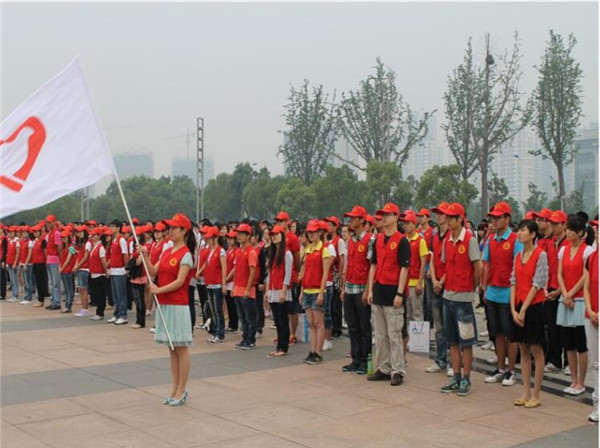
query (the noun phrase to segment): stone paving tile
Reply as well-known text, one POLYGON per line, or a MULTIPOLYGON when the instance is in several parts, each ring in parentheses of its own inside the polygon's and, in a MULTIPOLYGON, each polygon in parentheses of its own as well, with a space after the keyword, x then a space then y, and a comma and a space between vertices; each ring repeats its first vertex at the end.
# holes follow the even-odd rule
POLYGON ((68 399, 59 399, 9 406, 2 407, 2 419, 7 422, 16 425, 44 420, 59 418, 65 418, 83 414, 91 413, 91 410, 68 399))
POLYGON ((0 445, 4 448, 47 448, 48 446, 37 439, 33 436, 20 429, 15 426, 7 424, 3 424, 0 433, 0 445))
POLYGON ((154 402, 136 406, 104 411, 100 413, 131 428, 136 429, 154 427, 161 425, 173 424, 190 420, 198 421, 209 416, 207 414, 187 406, 179 407, 175 407, 164 405, 158 400, 154 402))
POLYGON ((174 445, 158 438, 150 435, 140 430, 126 430, 128 431, 110 432, 95 435, 94 437, 81 437, 70 439, 59 444, 50 444, 51 447, 64 448, 113 448, 117 447, 136 448, 174 448, 174 445))
POLYGON ((297 427, 330 420, 330 417, 314 412, 280 404, 268 404, 260 407, 254 408, 251 413, 246 410, 230 413, 222 417, 222 418, 265 432, 269 432, 290 427, 297 427))
POLYGON ((599 433, 599 428, 597 424, 588 424, 569 431, 554 434, 518 445, 519 448, 557 448, 574 447, 583 448, 585 447, 594 448, 598 447, 599 433))
POLYGON ((304 446, 282 438, 267 434, 260 434, 257 435, 222 441, 215 443, 197 445, 198 447, 207 448, 241 448, 239 447, 248 448, 296 448, 304 446))
POLYGON ((376 413, 385 408, 390 408, 389 404, 384 403, 359 397, 346 393, 328 393, 316 398, 308 398, 288 401, 289 406, 314 412, 335 418, 347 416, 359 413, 370 412, 376 413))
POLYGON ((82 406, 89 410, 98 412, 115 410, 125 408, 133 407, 155 403, 157 403, 157 397, 150 393, 141 390, 130 388, 121 390, 102 393, 86 394, 70 398, 69 400, 82 406))

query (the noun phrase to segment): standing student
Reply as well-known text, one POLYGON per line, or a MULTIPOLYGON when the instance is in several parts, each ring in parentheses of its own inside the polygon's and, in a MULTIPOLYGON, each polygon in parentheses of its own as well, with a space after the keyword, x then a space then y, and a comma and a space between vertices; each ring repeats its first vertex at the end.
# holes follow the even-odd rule
POLYGON ((541 406, 540 395, 544 370, 544 355, 542 346, 544 338, 544 316, 543 307, 548 274, 547 254, 543 249, 534 244, 538 234, 538 227, 536 222, 532 220, 523 220, 518 226, 518 238, 523 247, 522 251, 516 255, 511 276, 511 292, 510 305, 512 317, 511 328, 511 342, 519 343, 521 355, 521 362, 524 390, 520 398, 514 400, 514 405, 529 408, 541 406), (531 391, 531 357, 532 353, 535 361, 535 369, 533 395, 531 391))
POLYGON ((342 334, 343 318, 341 294, 343 287, 343 283, 345 276, 345 271, 347 252, 347 247, 346 242, 340 237, 340 221, 335 215, 324 219, 328 224, 328 237, 336 252, 336 256, 332 267, 334 282, 334 286, 331 304, 332 326, 332 337, 339 338, 342 334))
MULTIPOLYGON (((128 265, 129 270, 128 275, 130 279, 132 298, 136 308, 136 320, 135 324, 131 325, 131 329, 138 329, 145 328, 146 310, 146 298, 145 291, 148 280, 146 272, 143 266, 143 256, 136 246, 130 248, 131 258, 128 265)), ((149 237, 145 226, 137 226, 135 230, 140 245, 144 247, 148 252, 147 239, 149 237)))
MULTIPOLYGON (((208 295, 205 278, 202 273, 200 276, 196 278, 196 283, 203 320, 201 327, 198 323, 197 328, 204 328, 208 331, 211 332, 209 325, 210 324, 207 310, 207 306, 210 307, 210 304, 208 300, 208 295)), ((200 230, 197 250, 196 261, 196 266, 203 266, 207 259, 210 249, 204 235, 209 226, 203 226, 200 230)))
POLYGON ((225 249, 218 244, 219 230, 216 226, 208 228, 204 234, 204 237, 208 244, 209 250, 206 260, 203 266, 199 266, 198 272, 205 277, 209 303, 212 311, 212 318, 214 322, 214 335, 210 337, 208 341, 212 343, 219 343, 225 341, 225 323, 223 311, 223 298, 227 293, 226 278, 227 266, 225 249))
POLYGON ((235 300, 238 315, 242 328, 242 339, 239 343, 235 345, 235 349, 248 350, 255 348, 256 344, 256 307, 253 301, 256 299, 256 288, 254 288, 254 280, 257 274, 258 258, 256 251, 250 244, 250 238, 252 234, 252 229, 249 224, 242 223, 237 228, 237 239, 240 247, 236 255, 235 263, 233 296, 235 300))
POLYGON ((417 231, 426 242, 428 253, 425 265, 425 272, 423 298, 423 310, 424 320, 430 322, 430 326, 433 322, 431 298, 433 294, 433 285, 431 280, 430 265, 430 248, 433 234, 435 230, 430 224, 432 215, 428 209, 422 208, 416 215, 418 223, 417 231))
POLYGON ((552 227, 550 222, 550 218, 552 215, 552 211, 546 208, 542 208, 541 212, 534 212, 533 217, 538 225, 539 231, 539 235, 536 241, 536 245, 546 252, 548 252, 548 248, 553 242, 553 236, 552 227))
POLYGON ((442 260, 442 254, 444 242, 449 235, 448 230, 447 218, 443 211, 450 204, 443 202, 438 206, 431 209, 436 215, 437 222, 439 226, 439 230, 433 232, 431 239, 430 252, 431 256, 430 271, 432 286, 432 293, 430 297, 434 327, 435 331, 436 351, 435 362, 430 366, 426 368, 426 373, 433 373, 442 370, 446 370, 447 376, 452 377, 454 374, 451 363, 448 362, 447 356, 448 346, 445 335, 445 328, 443 316, 443 285, 441 281, 445 273, 445 266, 442 260))
POLYGON ((472 346, 477 344, 477 335, 476 322, 472 304, 473 295, 481 279, 481 265, 479 248, 475 237, 464 228, 465 216, 464 207, 458 203, 451 203, 443 211, 447 218, 449 235, 444 241, 442 251, 442 261, 445 266, 445 273, 440 282, 443 288, 443 316, 447 342, 450 347, 450 351, 454 374, 449 384, 441 388, 441 393, 456 393, 460 396, 465 396, 471 393, 470 373, 472 368, 473 354, 472 346))
POLYGON ((368 249, 372 235, 366 231, 364 225, 367 212, 363 207, 356 205, 350 212, 343 214, 350 219, 350 227, 353 232, 352 236, 348 238, 348 252, 346 274, 342 296, 344 309, 350 340, 350 350, 352 361, 341 368, 343 372, 353 372, 364 376, 367 372, 367 361, 372 348, 371 306, 368 302, 368 286, 370 263, 368 256, 368 249))
MULTIPOLYGON (((268 288, 267 280, 268 274, 268 258, 272 241, 270 233, 271 227, 267 220, 261 221, 262 245, 259 254, 259 264, 261 268, 259 283, 264 286, 263 293, 263 318, 262 325, 264 329, 264 318, 271 317, 271 311, 266 292, 268 288)), ((259 320, 260 322, 260 316, 258 316, 259 320)))
POLYGON ((594 251, 582 241, 586 228, 584 221, 578 215, 569 215, 566 228, 567 244, 558 252, 558 282, 560 286, 561 294, 557 314, 557 323, 560 327, 562 344, 567 353, 572 380, 570 386, 564 389, 565 393, 572 395, 579 395, 585 392, 584 382, 588 363, 588 351, 584 324, 585 318, 585 304, 583 291, 584 277, 584 267, 589 255, 594 251))
POLYGON ((592 380, 593 391, 592 396, 593 410, 588 417, 589 422, 598 423, 598 401, 599 397, 598 384, 598 321, 599 299, 599 287, 598 240, 599 236, 597 220, 592 220, 589 225, 594 229, 595 236, 596 250, 589 255, 585 266, 584 283, 584 295, 586 306, 586 317, 585 324, 586 338, 589 349, 589 365, 591 368, 590 376, 592 380))
POLYGON ((250 244, 256 252, 258 261, 254 284, 256 299, 254 302, 256 307, 256 335, 258 338, 262 337, 263 330, 265 322, 264 297, 265 288, 264 281, 266 277, 266 260, 265 253, 262 249, 265 243, 260 237, 262 231, 254 226, 252 236, 251 234, 250 244))
POLYGON ((225 299, 227 308, 228 320, 228 326, 225 332, 228 333, 233 333, 237 332, 239 319, 235 301, 232 294, 234 285, 235 261, 237 256, 237 252, 239 249, 237 245, 237 231, 229 231, 227 234, 227 239, 228 247, 226 253, 226 288, 227 290, 225 299))
POLYGON ((5 300, 6 296, 8 277, 6 262, 7 246, 8 243, 6 235, 6 228, 4 224, 0 223, 0 300, 5 300))
POLYGON ((31 261, 34 242, 30 235, 31 229, 27 226, 23 226, 23 229, 21 237, 20 245, 22 249, 20 255, 20 268, 24 281, 24 300, 19 303, 26 305, 31 304, 34 289, 33 270, 32 261, 31 261))
POLYGON ((68 231, 63 231, 61 234, 63 249, 60 258, 60 262, 59 271, 66 297, 65 308, 60 311, 63 313, 71 313, 74 296, 74 278, 73 269, 77 261, 78 254, 71 240, 71 233, 68 231))
POLYGON ((128 323, 127 312, 128 305, 127 282, 125 266, 127 266, 129 259, 129 250, 126 238, 120 234, 122 222, 118 220, 113 220, 110 225, 110 229, 112 234, 112 240, 110 244, 109 264, 110 272, 111 293, 114 304, 114 315, 106 322, 118 325, 123 325, 128 323))
POLYGON ((20 240, 16 233, 19 227, 10 225, 8 233, 8 241, 6 262, 10 278, 12 294, 12 298, 6 301, 15 303, 18 302, 19 292, 18 271, 18 267, 20 256, 21 247, 20 246, 20 240))
POLYGON ((315 364, 323 362, 322 352, 325 335, 326 293, 326 286, 332 262, 328 249, 324 242, 322 232, 323 226, 317 219, 309 220, 306 231, 310 243, 305 252, 304 262, 299 277, 302 283, 302 306, 305 312, 309 325, 310 352, 303 362, 307 364, 315 364))
POLYGON ((176 213, 171 220, 166 220, 169 230, 169 235, 173 243, 173 247, 165 251, 157 264, 151 266, 147 249, 143 246, 138 247, 148 264, 149 274, 157 276, 157 283, 150 286, 152 294, 156 294, 164 319, 156 318, 155 343, 169 346, 168 330, 174 349, 169 349, 170 357, 172 384, 170 393, 163 403, 172 406, 178 406, 184 404, 188 396, 187 385, 190 367, 189 352, 188 346, 193 345, 191 318, 188 305, 189 297, 189 272, 194 263, 192 257, 196 247, 196 238, 193 233, 191 221, 184 215, 180 213, 176 213))
POLYGON ((423 311, 423 298, 425 269, 428 253, 427 244, 424 239, 417 230, 417 218, 412 210, 408 210, 399 218, 403 222, 407 240, 410 244, 411 254, 408 282, 409 288, 409 294, 407 298, 407 316, 405 316, 407 321, 423 321, 424 316, 423 311))
POLYGON ((514 258, 522 249, 522 244, 517 240, 517 236, 510 228, 512 211, 510 205, 505 202, 498 202, 488 214, 495 228, 495 233, 489 240, 484 250, 483 261, 487 262, 488 268, 483 279, 483 284, 488 312, 488 316, 491 333, 495 336, 495 345, 497 360, 497 368, 490 376, 485 379, 485 383, 496 383, 501 381, 503 386, 511 386, 516 384, 515 366, 517 355, 517 344, 510 342, 511 315, 510 308, 510 276, 513 268, 514 258), (509 362, 507 369, 506 362, 507 355, 509 362))
POLYGON ((61 310, 61 281, 59 271, 60 256, 63 250, 62 241, 58 227, 58 223, 54 215, 48 215, 45 220, 46 224, 46 239, 47 245, 46 249, 47 253, 46 260, 46 264, 48 272, 48 276, 51 284, 51 296, 52 300, 50 305, 45 308, 49 310, 61 310))
POLYGON ((99 321, 104 319, 104 314, 106 306, 108 278, 107 279, 108 270, 107 253, 105 245, 105 232, 99 227, 90 231, 90 240, 92 247, 89 258, 89 262, 90 280, 89 284, 90 290, 90 301, 95 304, 96 308, 95 315, 90 320, 99 321))
POLYGON ((382 217, 382 233, 377 235, 375 244, 372 249, 368 288, 368 303, 372 305, 375 339, 375 355, 373 361, 374 374, 368 377, 368 381, 389 381, 392 386, 401 385, 406 374, 403 335, 405 312, 403 304, 408 295, 408 274, 410 263, 410 245, 407 239, 398 231, 399 207, 392 203, 388 203, 376 213, 382 217))
POLYGON ((33 227, 34 243, 32 250, 32 254, 33 274, 36 286, 38 301, 33 307, 43 307, 45 299, 48 295, 48 273, 46 265, 46 247, 47 243, 45 239, 42 235, 42 227, 39 225, 33 227))
POLYGON ((329 224, 325 221, 319 221, 319 225, 321 226, 321 239, 328 250, 329 256, 331 259, 331 263, 326 283, 324 327, 324 342, 322 347, 322 351, 328 351, 333 349, 332 334, 333 325, 332 312, 332 304, 334 289, 334 267, 337 256, 337 252, 334 245, 328 238, 329 224))
POLYGON ((81 308, 79 312, 75 313, 75 316, 80 317, 85 317, 90 315, 88 308, 89 304, 89 259, 92 245, 88 238, 87 226, 83 225, 75 227, 77 239, 76 237, 75 247, 78 253, 76 264, 73 269, 77 274, 80 300, 81 300, 81 308))
POLYGON ((289 347, 289 325, 288 306, 292 299, 290 289, 293 261, 293 256, 290 250, 286 249, 285 234, 285 228, 276 224, 270 232, 271 236, 271 243, 269 247, 268 264, 268 279, 267 300, 270 305, 277 332, 277 348, 268 355, 272 357, 279 357, 287 355, 289 347))

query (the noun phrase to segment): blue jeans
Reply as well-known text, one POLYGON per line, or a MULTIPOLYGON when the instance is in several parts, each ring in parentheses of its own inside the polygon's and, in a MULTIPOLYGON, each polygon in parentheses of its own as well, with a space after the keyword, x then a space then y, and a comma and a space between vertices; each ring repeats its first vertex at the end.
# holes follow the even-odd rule
POLYGON ((110 278, 111 284, 111 288, 112 296, 114 304, 114 317, 118 319, 119 318, 127 319, 128 296, 127 293, 127 280, 126 275, 111 275, 110 278))
POLYGON ((211 312, 214 323, 214 335, 222 339, 226 338, 225 337, 225 325, 223 309, 223 296, 221 288, 207 288, 208 299, 211 308, 211 312))
POLYGON ((74 291, 74 273, 66 273, 61 275, 62 283, 65 291, 66 297, 66 306, 65 304, 66 309, 71 309, 73 303, 74 291))
POLYGON ((24 283, 24 291, 25 293, 24 300, 31 302, 34 289, 33 270, 33 264, 28 264, 20 267, 19 266, 19 270, 23 273, 24 283))
POLYGON ((468 346, 472 346, 477 344, 477 335, 476 320, 471 302, 459 302, 443 299, 443 313, 444 327, 447 344, 451 346, 456 345, 463 347, 468 346))
POLYGON ((18 299, 19 292, 19 288, 18 275, 19 267, 14 268, 11 266, 7 266, 8 272, 9 270, 11 288, 12 292, 13 298, 18 299))
POLYGON ((448 346, 446 340, 444 329, 443 310, 443 299, 441 295, 437 295, 434 293, 432 287, 431 294, 429 297, 431 306, 431 312, 435 331, 436 351, 435 361, 441 369, 447 368, 448 364, 447 354, 448 346))
POLYGON ((256 340, 256 306, 254 302, 255 299, 247 299, 240 297, 236 297, 235 300, 239 318, 242 325, 243 334, 242 339, 245 343, 255 344, 256 340))
POLYGON ((52 264, 47 264, 48 276, 50 280, 51 290, 51 305, 60 306, 61 300, 61 289, 59 269, 59 263, 50 263, 52 264))

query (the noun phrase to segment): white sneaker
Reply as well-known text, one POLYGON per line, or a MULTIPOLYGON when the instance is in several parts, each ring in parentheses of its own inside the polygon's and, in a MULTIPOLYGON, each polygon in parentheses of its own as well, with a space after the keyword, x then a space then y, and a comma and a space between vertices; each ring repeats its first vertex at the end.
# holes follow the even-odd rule
POLYGON ((85 309, 81 309, 80 311, 74 314, 77 317, 86 317, 90 315, 89 310, 85 309))
POLYGON ((484 331, 479 333, 479 337, 487 337, 489 336, 489 332, 488 331, 484 331))
POLYGON ((18 302, 22 305, 28 305, 32 302, 27 300, 23 300, 20 302, 18 302))
POLYGON ((112 323, 114 324, 117 320, 117 318, 113 316, 113 317, 107 320, 106 322, 108 323, 112 323))
POLYGON ((493 342, 492 341, 488 341, 488 342, 482 345, 481 348, 481 349, 486 350, 492 350, 494 346, 493 342))
POLYGON ((19 302, 19 299, 17 298, 12 297, 14 298, 7 299, 7 302, 11 303, 15 303, 19 302))
POLYGON ((598 402, 594 403, 594 409, 592 413, 588 415, 588 421, 595 423, 598 423, 599 419, 598 406, 598 402))
POLYGON ((492 356, 486 360, 487 363, 491 365, 493 365, 497 364, 498 359, 496 355, 494 355, 492 356))
POLYGON ((569 376, 571 376, 570 366, 567 365, 563 370, 563 374, 569 376))
POLYGON ((328 340, 324 340, 323 349, 323 351, 329 351, 333 349, 333 345, 332 341, 328 340))
POLYGON ((454 372, 453 368, 449 366, 446 372, 446 376, 448 377, 452 377, 454 376, 454 372))
POLYGON ((434 363, 425 369, 425 372, 428 373, 432 373, 439 372, 441 369, 438 364, 434 362, 434 363))
POLYGON ((553 364, 549 362, 545 365, 544 369, 544 373, 556 373, 561 372, 561 369, 557 367, 553 364))
POLYGON ((502 381, 505 375, 505 372, 497 369, 483 381, 486 383, 496 383, 502 381))
POLYGON ((507 370, 502 381, 502 386, 512 386, 516 384, 516 375, 515 373, 507 370))
POLYGON ((113 323, 116 325, 123 325, 128 323, 128 320, 123 318, 119 318, 113 323))
POLYGON ((155 327, 151 327, 153 328, 150 328, 149 332, 153 334, 155 333, 155 327))
POLYGON ((103 316, 96 315, 94 316, 89 320, 95 321, 98 321, 103 320, 103 316))

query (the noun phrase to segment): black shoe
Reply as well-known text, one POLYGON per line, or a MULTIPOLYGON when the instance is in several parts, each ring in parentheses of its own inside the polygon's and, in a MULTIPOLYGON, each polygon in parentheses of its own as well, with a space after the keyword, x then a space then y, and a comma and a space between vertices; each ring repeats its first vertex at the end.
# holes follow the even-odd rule
POLYGON ((245 343, 244 341, 240 341, 239 343, 234 346, 234 350, 235 349, 241 350, 244 349, 245 345, 245 343))
POLYGON ((363 363, 362 362, 358 368, 357 367, 356 374, 361 375, 366 375, 367 373, 367 365, 363 363))
POLYGON ((394 373, 392 376, 390 383, 393 386, 397 386, 402 384, 403 382, 403 376, 399 373, 394 373))
POLYGON ((379 370, 377 370, 374 374, 367 377, 368 382, 369 381, 391 381, 391 377, 389 374, 385 374, 383 373, 379 370))
POLYGON ((317 353, 310 352, 307 357, 303 359, 303 363, 310 363, 310 362, 316 354, 317 353))
POLYGON ((321 355, 314 353, 312 358, 309 360, 305 362, 310 365, 318 364, 323 362, 323 359, 321 355))
POLYGON ((59 305, 50 305, 45 308, 48 310, 60 310, 61 308, 61 306, 59 305))
POLYGON ((350 372, 352 373, 357 372, 358 368, 358 366, 354 363, 353 362, 343 366, 342 369, 343 372, 350 372))
POLYGON ((341 338, 341 337, 343 333, 340 331, 335 331, 337 332, 332 332, 332 339, 337 339, 341 338))

